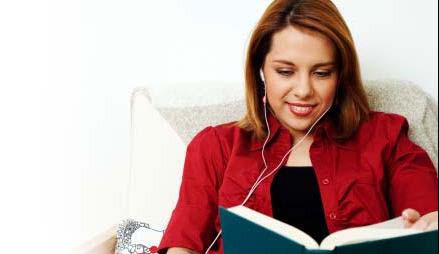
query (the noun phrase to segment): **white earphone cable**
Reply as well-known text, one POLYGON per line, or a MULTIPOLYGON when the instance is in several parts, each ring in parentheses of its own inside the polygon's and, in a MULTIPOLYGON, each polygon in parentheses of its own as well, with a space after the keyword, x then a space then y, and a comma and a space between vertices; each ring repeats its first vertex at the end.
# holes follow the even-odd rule
MULTIPOLYGON (((264 168, 261 173, 258 177, 244 200, 241 204, 242 207, 248 200, 254 192, 261 182, 278 170, 281 166, 286 157, 299 145, 301 144, 324 115, 329 111, 332 106, 332 101, 330 106, 325 111, 313 124, 307 132, 304 137, 303 137, 294 145, 287 152, 283 157, 279 164, 268 174, 265 177, 261 178, 264 174, 268 167, 264 154, 266 143, 267 145, 271 133, 269 125, 267 118, 267 111, 266 102, 267 90, 265 87, 264 103, 264 113, 265 121, 267 128, 267 136, 263 145, 261 153, 263 162, 264 164, 264 168)), ((208 252, 212 247, 222 233, 222 228, 215 238, 206 251, 205 254, 208 254, 208 252)), ((262 80, 265 86, 265 81, 264 76, 262 70, 260 72, 262 80)))

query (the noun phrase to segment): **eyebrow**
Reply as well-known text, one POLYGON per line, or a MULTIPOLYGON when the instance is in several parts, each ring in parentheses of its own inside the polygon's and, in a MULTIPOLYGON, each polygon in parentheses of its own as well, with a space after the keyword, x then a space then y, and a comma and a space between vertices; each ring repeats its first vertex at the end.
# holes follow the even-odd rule
MULTIPOLYGON (((313 66, 313 67, 317 67, 328 66, 335 65, 335 62, 331 61, 327 62, 318 63, 314 65, 313 66)), ((289 65, 294 66, 296 65, 292 62, 285 60, 275 60, 272 62, 285 64, 289 65)))

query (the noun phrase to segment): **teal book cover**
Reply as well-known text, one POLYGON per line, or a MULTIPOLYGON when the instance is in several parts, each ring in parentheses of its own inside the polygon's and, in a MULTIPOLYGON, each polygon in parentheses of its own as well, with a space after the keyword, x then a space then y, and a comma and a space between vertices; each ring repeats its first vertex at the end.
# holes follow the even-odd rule
POLYGON ((226 208, 220 207, 220 215, 224 248, 224 254, 240 254, 244 253, 261 254, 273 253, 280 254, 334 253, 347 254, 409 254, 416 253, 433 254, 438 254, 438 230, 428 231, 425 232, 406 229, 389 229, 366 227, 362 227, 343 230, 332 234, 323 240, 320 246, 309 236, 300 230, 243 206, 238 206, 231 208, 226 208))

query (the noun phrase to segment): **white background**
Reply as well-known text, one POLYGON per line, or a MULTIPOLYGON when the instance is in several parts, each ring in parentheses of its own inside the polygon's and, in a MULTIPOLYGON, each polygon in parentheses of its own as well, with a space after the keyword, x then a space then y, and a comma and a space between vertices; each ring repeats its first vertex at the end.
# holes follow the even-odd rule
MULTIPOLYGON (((52 0, 38 1, 22 0, 2 1, 0 3, 0 164, 1 226, 2 248, 43 253, 66 253, 69 247, 83 237, 103 229, 123 218, 125 211, 125 195, 112 188, 118 183, 110 175, 123 173, 128 167, 129 97, 133 87, 145 85, 158 88, 180 82, 207 82, 242 83, 245 49, 251 30, 270 1, 265 0, 215 1, 198 0, 142 1, 111 1, 107 0, 67 1, 52 0), (86 194, 81 186, 84 181, 94 183, 94 189, 86 189, 86 194), (54 243, 52 251, 40 249, 48 241, 54 243)), ((437 100, 438 30, 437 0, 369 0, 336 0, 337 4, 351 29, 359 52, 364 79, 395 78, 414 81, 437 100)))

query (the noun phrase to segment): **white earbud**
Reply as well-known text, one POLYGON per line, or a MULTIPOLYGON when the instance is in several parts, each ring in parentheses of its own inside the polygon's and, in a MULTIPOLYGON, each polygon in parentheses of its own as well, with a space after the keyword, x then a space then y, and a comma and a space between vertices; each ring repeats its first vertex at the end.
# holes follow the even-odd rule
POLYGON ((266 89, 265 78, 262 68, 260 70, 260 77, 262 81, 264 84, 264 90, 265 94, 262 99, 263 103, 266 104, 266 89))
POLYGON ((265 78, 262 68, 260 70, 260 75, 261 79, 264 83, 265 85, 265 78))

